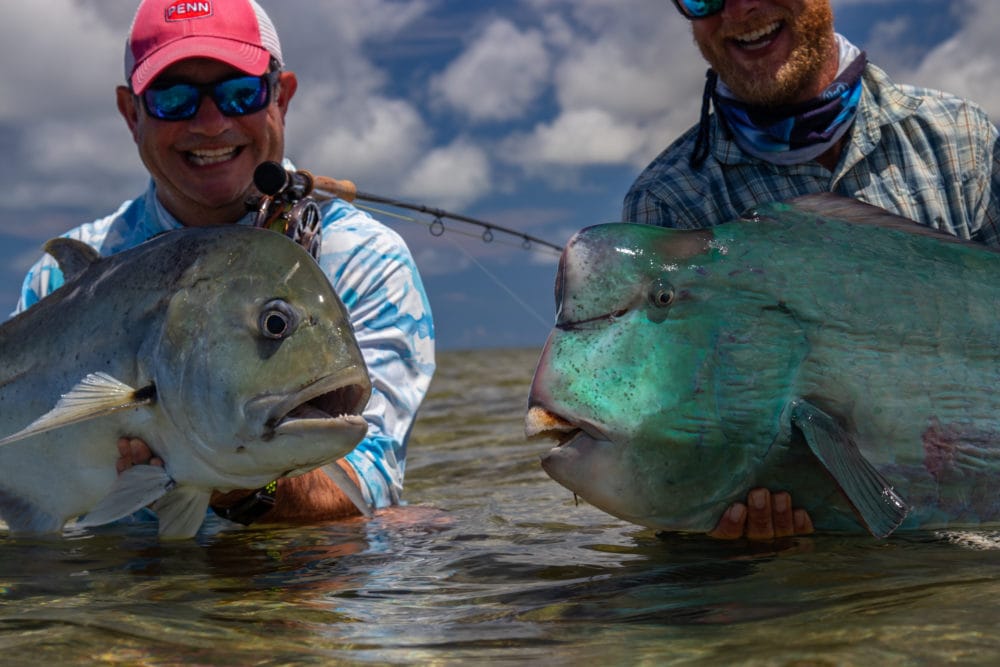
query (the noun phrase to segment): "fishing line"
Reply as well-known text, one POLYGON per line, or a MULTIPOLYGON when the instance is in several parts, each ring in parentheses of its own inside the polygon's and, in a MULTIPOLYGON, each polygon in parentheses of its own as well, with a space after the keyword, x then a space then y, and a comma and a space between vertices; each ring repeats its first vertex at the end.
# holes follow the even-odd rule
MULTIPOLYGON (((374 206, 363 204, 356 200, 352 204, 357 208, 384 216, 422 225, 427 228, 432 236, 439 237, 443 235, 444 231, 483 241, 485 243, 495 244, 524 250, 537 251, 538 249, 533 246, 525 247, 524 243, 517 243, 493 237, 487 240, 483 235, 449 226, 444 226, 442 221, 436 220, 428 221, 374 206), (435 228, 436 224, 441 226, 435 228)), ((546 243, 546 247, 541 250, 550 253, 554 257, 558 258, 561 250, 556 251, 557 246, 546 243)))
POLYGON ((450 212, 443 209, 417 204, 383 196, 359 191, 353 181, 336 179, 324 176, 315 175, 303 170, 289 173, 291 178, 308 182, 307 192, 312 192, 316 200, 324 200, 333 197, 338 197, 352 203, 361 200, 387 205, 398 209, 411 210, 431 216, 433 221, 430 225, 432 235, 439 236, 444 232, 443 219, 449 219, 483 228, 481 239, 488 243, 493 241, 496 232, 522 239, 521 247, 526 250, 531 249, 533 243, 562 253, 562 247, 535 236, 510 228, 467 216, 450 212))
MULTIPOLYGON (((447 231, 471 237, 475 235, 444 225, 444 218, 476 226, 484 229, 479 236, 482 242, 509 245, 497 240, 497 233, 521 239, 520 247, 528 252, 537 245, 561 255, 562 247, 531 235, 499 225, 443 210, 359 191, 353 182, 316 175, 304 170, 290 171, 277 162, 265 162, 258 166, 254 174, 255 185, 264 194, 256 201, 248 202, 249 207, 258 209, 256 225, 284 232, 317 256, 320 239, 318 208, 314 202, 338 197, 363 209, 402 220, 424 224, 432 236, 441 237, 447 231), (399 209, 415 211, 433 217, 430 222, 378 208, 359 204, 358 200, 379 203, 399 209), (303 224, 305 217, 300 209, 306 203, 317 211, 315 229, 303 224), (303 228, 307 232, 301 239, 298 234, 303 228)), ((450 237, 449 242, 548 331, 550 324, 484 265, 450 237)))
MULTIPOLYGON (((511 298, 538 321, 546 330, 550 329, 552 323, 544 318, 486 267, 457 242, 450 237, 445 239, 474 264, 502 290, 508 294, 511 298)), ((429 222, 410 216, 386 210, 382 208, 360 204, 356 200, 353 205, 364 210, 391 217, 424 225, 430 229, 437 221, 429 222)), ((477 235, 452 228, 447 228, 449 232, 473 238, 481 238, 477 235)), ((487 241, 483 242, 496 242, 502 245, 514 245, 500 241, 487 241)), ((443 232, 434 235, 438 237, 443 237, 443 232)))
POLYGON ((434 219, 431 225, 431 234, 440 235, 444 231, 443 220, 448 219, 480 227, 484 230, 481 237, 484 242, 489 243, 493 241, 497 232, 521 239, 521 247, 526 250, 530 250, 533 244, 540 245, 561 253, 562 247, 535 236, 500 225, 433 207, 407 202, 365 192, 355 191, 353 196, 357 199, 378 203, 402 209, 414 211, 428 215, 434 219), (435 225, 437 225, 440 232, 435 232, 435 225))
POLYGON ((504 284, 480 262, 463 248, 454 239, 446 239, 451 243, 481 270, 485 274, 489 277, 517 303, 536 319, 546 331, 550 330, 552 326, 552 322, 547 320, 540 315, 526 302, 521 299, 514 291, 510 289, 504 284))

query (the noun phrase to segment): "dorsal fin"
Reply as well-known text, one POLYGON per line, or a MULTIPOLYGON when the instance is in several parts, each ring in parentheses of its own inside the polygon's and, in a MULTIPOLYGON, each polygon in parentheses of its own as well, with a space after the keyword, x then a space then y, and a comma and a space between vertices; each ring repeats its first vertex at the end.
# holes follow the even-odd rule
MULTIPOLYGON (((828 192, 824 192, 792 198, 780 203, 775 203, 754 207, 746 217, 766 216, 789 207, 796 211, 858 224, 872 225, 918 235, 928 236, 942 241, 961 244, 968 244, 972 242, 893 213, 882 208, 848 197, 828 192)), ((986 248, 990 247, 976 243, 977 247, 986 248)))
POLYGON ((80 274, 93 263, 100 259, 100 255, 93 247, 75 239, 59 237, 49 240, 44 246, 44 250, 55 258, 58 263, 66 281, 69 282, 80 274))

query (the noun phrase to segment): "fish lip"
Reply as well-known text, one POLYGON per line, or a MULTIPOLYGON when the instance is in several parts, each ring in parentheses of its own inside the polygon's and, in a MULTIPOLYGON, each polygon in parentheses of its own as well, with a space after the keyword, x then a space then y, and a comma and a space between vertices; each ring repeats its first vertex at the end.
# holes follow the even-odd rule
MULTIPOLYGON (((265 439, 277 434, 286 434, 332 427, 358 427, 366 424, 362 412, 370 397, 371 385, 366 373, 360 369, 354 368, 347 371, 324 377, 310 383, 270 407, 264 422, 264 435, 265 439), (297 409, 303 414, 295 415, 297 409)), ((262 396, 260 400, 268 400, 262 396)))
POLYGON ((570 445, 579 438, 585 436, 595 441, 612 442, 599 428, 588 422, 583 422, 578 425, 576 429, 567 433, 562 437, 558 438, 558 442, 553 449, 558 449, 570 445))
POLYGON ((554 449, 564 446, 576 439, 582 433, 595 440, 610 441, 601 428, 589 420, 564 416, 541 405, 533 405, 529 410, 526 426, 526 436, 533 439, 553 439, 558 441, 554 449))

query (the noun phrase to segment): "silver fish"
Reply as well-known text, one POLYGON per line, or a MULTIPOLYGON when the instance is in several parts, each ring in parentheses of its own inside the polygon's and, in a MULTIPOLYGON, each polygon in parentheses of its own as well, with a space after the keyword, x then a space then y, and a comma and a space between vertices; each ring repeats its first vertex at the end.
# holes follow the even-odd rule
MULTIPOLYGON (((283 475, 298 475, 344 456, 364 437, 368 426, 360 415, 372 391, 369 377, 343 305, 319 267, 303 249, 279 234, 235 225, 171 231, 132 249, 102 259, 87 245, 65 238, 50 240, 45 249, 59 261, 67 283, 37 304, 0 326, 0 436, 0 512, 12 534, 53 534, 78 516, 83 527, 111 522, 153 502, 164 539, 193 536, 202 523, 212 490, 255 489, 283 475), (123 434, 143 438, 165 466, 138 465, 117 476, 117 439, 123 434)), ((359 502, 361 492, 353 485, 346 489, 359 502)))
POLYGON ((728 505, 756 486, 790 491, 795 503, 810 512, 817 529, 887 535, 897 530, 984 526, 1000 524, 1000 253, 851 200, 821 195, 761 207, 746 219, 692 232, 628 224, 600 225, 579 232, 564 250, 557 279, 557 320, 535 372, 526 422, 528 436, 551 436, 561 441, 541 461, 550 476, 596 506, 630 522, 660 529, 699 532, 710 530, 728 505))

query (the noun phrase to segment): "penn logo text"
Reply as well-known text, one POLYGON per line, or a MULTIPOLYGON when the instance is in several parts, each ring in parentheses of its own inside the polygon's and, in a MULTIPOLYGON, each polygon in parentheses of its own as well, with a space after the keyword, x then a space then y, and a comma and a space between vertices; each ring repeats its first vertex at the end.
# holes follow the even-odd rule
POLYGON ((192 2, 178 1, 169 5, 165 11, 165 21, 176 21, 207 17, 213 14, 211 1, 192 2))

